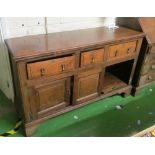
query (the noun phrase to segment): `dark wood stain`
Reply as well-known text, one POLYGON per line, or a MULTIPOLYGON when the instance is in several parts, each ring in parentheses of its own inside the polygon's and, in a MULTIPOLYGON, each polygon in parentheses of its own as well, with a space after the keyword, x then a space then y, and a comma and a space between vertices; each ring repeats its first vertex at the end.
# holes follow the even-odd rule
POLYGON ((15 101, 18 114, 22 117, 24 123, 25 133, 28 136, 32 135, 40 123, 48 119, 88 104, 94 101, 116 94, 124 94, 128 95, 131 93, 133 76, 138 58, 141 45, 144 35, 144 33, 127 28, 122 27, 115 29, 111 29, 100 27, 101 28, 96 28, 66 32, 62 32, 45 35, 40 35, 23 37, 5 40, 9 51, 12 71, 14 84, 15 96, 15 101), (117 75, 111 75, 115 72, 112 70, 114 65, 117 65, 117 75), (129 74, 123 74, 125 69, 128 70, 129 74), (111 73, 107 73, 107 68, 111 68, 111 73), (120 74, 124 76, 116 76, 120 74))
POLYGON ((133 30, 121 27, 122 28, 116 29, 111 29, 100 27, 102 28, 93 28, 81 30, 62 32, 49 34, 47 35, 42 34, 44 35, 29 36, 10 39, 6 40, 6 42, 8 46, 11 50, 14 59, 27 58, 44 55, 47 54, 54 54, 58 52, 61 52, 69 50, 73 50, 86 47, 93 45, 110 43, 118 41, 120 41, 123 39, 137 38, 138 37, 144 36, 145 35, 141 33, 133 30))

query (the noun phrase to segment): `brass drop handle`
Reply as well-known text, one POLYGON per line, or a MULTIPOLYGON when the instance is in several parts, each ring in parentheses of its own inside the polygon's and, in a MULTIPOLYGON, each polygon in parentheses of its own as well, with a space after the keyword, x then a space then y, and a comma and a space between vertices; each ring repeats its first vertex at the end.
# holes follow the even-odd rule
POLYGON ((91 63, 94 63, 95 61, 94 57, 91 58, 91 63))
POLYGON ((62 73, 65 69, 65 65, 63 64, 62 63, 61 67, 62 73))
POLYGON ((44 76, 45 73, 45 69, 43 68, 41 68, 40 71, 41 76, 44 76))
POLYGON ((155 69, 155 65, 153 65, 150 67, 154 70, 155 69))
POLYGON ((118 50, 116 50, 115 53, 115 58, 118 54, 118 50))
POLYGON ((151 80, 153 78, 150 76, 148 76, 148 80, 151 80))
POLYGON ((127 53, 130 54, 131 52, 131 48, 128 48, 127 53))

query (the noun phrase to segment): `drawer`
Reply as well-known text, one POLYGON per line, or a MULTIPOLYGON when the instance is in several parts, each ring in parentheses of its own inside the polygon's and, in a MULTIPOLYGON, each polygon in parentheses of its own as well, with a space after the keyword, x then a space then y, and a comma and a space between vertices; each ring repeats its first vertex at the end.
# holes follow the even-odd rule
POLYGON ((100 50, 95 50, 82 53, 81 56, 81 67, 83 67, 89 65, 103 63, 104 59, 104 49, 98 49, 100 50))
POLYGON ((108 52, 108 61, 110 61, 120 59, 124 57, 126 57, 134 55, 136 51, 137 41, 133 41, 125 43, 124 43, 110 46, 108 52))
POLYGON ((139 85, 143 85, 153 81, 155 81, 155 72, 150 72, 152 73, 149 73, 143 76, 141 76, 140 80, 139 85))
POLYGON ((155 71, 155 60, 153 60, 143 65, 142 72, 141 74, 143 75, 151 71, 155 71))
POLYGON ((33 98, 30 99, 36 101, 34 102, 31 101, 31 105, 34 104, 34 105, 37 110, 36 112, 38 117, 40 117, 45 116, 49 114, 54 113, 65 108, 65 107, 69 106, 70 102, 70 82, 70 77, 67 78, 58 80, 43 84, 44 85, 37 86, 33 88, 32 88, 34 92, 33 98))
POLYGON ((71 71, 73 71, 75 68, 75 56, 70 56, 66 57, 60 58, 48 60, 32 63, 27 64, 28 78, 29 79, 37 78, 42 77, 53 75, 55 75, 68 72, 71 71))

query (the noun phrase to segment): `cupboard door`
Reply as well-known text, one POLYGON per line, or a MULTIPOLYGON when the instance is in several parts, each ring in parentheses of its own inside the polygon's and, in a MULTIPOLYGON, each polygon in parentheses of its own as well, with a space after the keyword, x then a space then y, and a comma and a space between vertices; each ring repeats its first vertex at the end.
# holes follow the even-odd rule
POLYGON ((40 116, 51 114, 55 112, 68 106, 69 106, 70 102, 70 78, 66 78, 64 79, 63 79, 51 82, 44 85, 36 86, 34 89, 34 99, 36 103, 35 102, 35 107, 30 108, 35 110, 32 112, 36 111, 38 117, 42 117, 40 116), (37 109, 35 109, 36 106, 37 109))
POLYGON ((95 73, 97 74, 88 75, 83 77, 79 77, 78 80, 78 90, 77 95, 78 93, 77 98, 77 103, 81 103, 89 100, 94 98, 98 96, 98 89, 99 77, 99 73, 95 73))

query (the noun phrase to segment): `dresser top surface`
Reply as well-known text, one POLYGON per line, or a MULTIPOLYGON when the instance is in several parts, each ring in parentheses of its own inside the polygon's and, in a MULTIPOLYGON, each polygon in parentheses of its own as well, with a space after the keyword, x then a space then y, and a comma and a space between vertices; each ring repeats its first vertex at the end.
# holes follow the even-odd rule
POLYGON ((111 29, 104 27, 100 27, 96 28, 92 28, 79 30, 60 32, 48 34, 43 34, 39 35, 22 37, 9 39, 5 40, 11 54, 15 60, 17 60, 31 58, 40 56, 53 54, 61 52, 66 52, 70 50, 77 50, 81 48, 97 45, 111 43, 116 41, 120 41, 126 39, 130 39, 134 38, 143 37, 144 33, 121 27, 115 29, 111 29))
POLYGON ((143 31, 146 35, 146 38, 149 44, 155 44, 155 17, 140 17, 139 20, 139 22, 141 26, 143 31))

